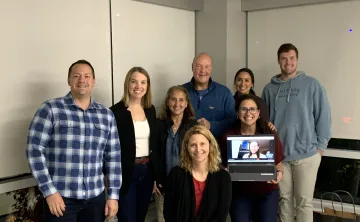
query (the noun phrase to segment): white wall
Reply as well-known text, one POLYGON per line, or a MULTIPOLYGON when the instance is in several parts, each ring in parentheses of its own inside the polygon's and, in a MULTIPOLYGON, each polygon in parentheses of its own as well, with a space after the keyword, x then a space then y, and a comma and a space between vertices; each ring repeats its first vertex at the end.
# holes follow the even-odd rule
MULTIPOLYGON (((26 139, 29 124, 36 110, 45 100, 65 95, 69 90, 67 83, 67 73, 69 65, 79 59, 87 59, 94 65, 96 76, 96 86, 94 90, 94 98, 99 102, 109 107, 112 103, 110 8, 109 1, 87 0, 35 0, 30 2, 25 0, 3 0, 0 4, 0 26, 2 30, 2 35, 0 59, 2 66, 1 78, 3 92, 0 96, 3 105, 0 110, 0 174, 0 178, 28 172, 29 168, 25 157, 26 139)), ((128 70, 133 66, 142 66, 149 71, 151 78, 154 104, 158 107, 163 100, 167 89, 171 86, 177 84, 182 84, 191 78, 191 63, 195 53, 195 13, 193 12, 129 0, 112 1, 112 15, 113 61, 115 102, 119 101, 123 93, 123 81, 128 70)), ((0 184, 0 216, 5 212, 9 212, 11 202, 2 193, 35 185, 35 181, 31 178, 4 184, 0 184)))
POLYGON ((189 10, 189 11, 202 10, 203 6, 203 0, 132 0, 135 1, 146 2, 158 5, 171 7, 173 8, 189 10))
POLYGON ((134 66, 141 66, 149 72, 152 86, 153 102, 157 108, 162 104, 167 90, 170 86, 182 84, 189 81, 192 75, 191 68, 192 60, 195 54, 195 12, 177 9, 156 5, 127 0, 121 0, 112 2, 113 30, 114 62, 114 80, 115 102, 119 102, 123 95, 123 82, 128 70, 134 66))
POLYGON ((360 118, 358 114, 360 94, 360 74, 358 66, 360 59, 360 1, 348 1, 343 2, 270 10, 258 11, 249 13, 248 52, 249 67, 253 69, 256 76, 256 91, 260 93, 265 85, 269 82, 271 77, 279 72, 276 53, 280 45, 287 42, 293 43, 299 49, 299 69, 318 79, 326 89, 331 106, 333 138, 360 139, 358 127, 360 123, 360 118), (349 123, 346 123, 346 117, 350 118, 349 123), (350 33, 349 29, 354 29, 350 33))
POLYGON ((5 215, 13 212, 12 206, 15 202, 12 196, 10 194, 9 196, 5 194, 0 194, 0 216, 3 215, 5 215))
POLYGON ((325 3, 335 2, 346 1, 350 1, 348 0, 290 0, 292 1, 286 0, 270 0, 272 1, 266 0, 255 0, 257 1, 251 0, 241 0, 243 5, 242 9, 245 11, 251 11, 269 9, 279 8, 290 7, 307 5, 325 3))
POLYGON ((246 67, 246 40, 247 36, 246 29, 247 24, 246 17, 246 13, 241 11, 241 1, 235 0, 227 0, 227 26, 226 63, 226 84, 234 93, 235 91, 233 80, 236 72, 241 68, 246 67))
POLYGON ((196 53, 207 52, 213 57, 213 69, 212 76, 214 80, 229 87, 234 92, 233 81, 235 72, 246 65, 246 13, 241 11, 241 1, 237 0, 224 0, 220 1, 216 0, 204 0, 204 10, 196 13, 196 53))
MULTIPOLYGON (((0 96, 0 100, 4 102, 0 110, 1 117, 0 122, 0 177, 6 177, 29 172, 28 165, 25 158, 26 138, 29 124, 34 114, 42 102, 48 99, 65 95, 69 89, 67 85, 67 72, 69 65, 79 59, 86 59, 92 63, 95 69, 97 82, 94 92, 94 98, 107 106, 111 106, 110 42, 108 2, 92 0, 70 0, 52 1, 38 0, 29 2, 25 0, 3 0, 0 6, 0 26, 2 30, 2 35, 0 59, 2 66, 1 78, 3 92, 0 96)), ((6 196, 3 192, 29 187, 35 184, 33 179, 25 179, 20 181, 0 184, 0 215, 6 214, 12 211, 11 207, 13 200, 11 196, 6 196)))
POLYGON ((79 59, 88 59, 95 68, 97 82, 94 94, 94 98, 107 106, 111 105, 110 44, 109 19, 108 2, 93 0, 62 0, 56 1, 36 0, 30 2, 26 0, 2 0, 0 10, 0 25, 2 34, 0 44, 1 51, 0 55, 1 69, 0 77, 2 82, 2 91, 0 99, 3 103, 0 110, 0 171, 0 178, 30 172, 25 158, 26 138, 29 124, 34 114, 44 100, 65 95, 69 90, 67 83, 67 72, 69 65, 79 59))
MULTIPOLYGON (((227 0, 217 1, 219 0, 204 0, 204 7, 202 11, 196 12, 196 54, 207 52, 213 58, 213 64, 212 79, 225 85, 226 81, 226 51, 227 21, 227 0)), ((191 66, 189 66, 189 72, 191 72, 191 66)))

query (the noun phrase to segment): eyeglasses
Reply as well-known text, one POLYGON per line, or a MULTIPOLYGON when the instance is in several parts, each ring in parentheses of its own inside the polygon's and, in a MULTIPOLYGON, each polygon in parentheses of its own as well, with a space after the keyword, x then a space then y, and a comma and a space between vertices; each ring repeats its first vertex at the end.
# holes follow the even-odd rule
POLYGON ((245 108, 247 107, 241 107, 240 106, 239 111, 244 114, 248 112, 248 111, 252 114, 258 113, 257 112, 259 109, 255 107, 245 108))

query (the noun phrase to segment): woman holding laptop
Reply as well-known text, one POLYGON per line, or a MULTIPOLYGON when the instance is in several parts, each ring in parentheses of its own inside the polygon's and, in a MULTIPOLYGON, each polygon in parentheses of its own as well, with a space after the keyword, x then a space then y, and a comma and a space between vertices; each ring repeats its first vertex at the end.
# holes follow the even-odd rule
POLYGON ((277 175, 275 180, 264 182, 252 182, 240 181, 232 182, 232 201, 230 209, 230 216, 232 221, 243 222, 277 222, 277 216, 279 190, 278 183, 282 179, 283 173, 282 161, 284 157, 282 146, 276 131, 270 129, 266 120, 264 121, 260 116, 260 105, 256 97, 250 94, 246 94, 237 98, 236 103, 237 112, 239 121, 234 127, 226 132, 221 141, 221 146, 223 163, 227 168, 227 154, 226 137, 229 135, 248 135, 273 134, 275 138, 275 153, 274 157, 276 166, 276 171, 277 175))

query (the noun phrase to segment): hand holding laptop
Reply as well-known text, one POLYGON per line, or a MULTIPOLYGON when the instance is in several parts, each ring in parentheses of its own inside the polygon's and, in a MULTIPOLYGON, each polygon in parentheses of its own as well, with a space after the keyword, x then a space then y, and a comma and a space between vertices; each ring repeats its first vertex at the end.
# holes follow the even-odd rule
POLYGON ((274 179, 270 181, 266 182, 269 183, 274 184, 278 184, 281 180, 283 176, 283 171, 279 170, 276 171, 277 175, 276 179, 274 179))

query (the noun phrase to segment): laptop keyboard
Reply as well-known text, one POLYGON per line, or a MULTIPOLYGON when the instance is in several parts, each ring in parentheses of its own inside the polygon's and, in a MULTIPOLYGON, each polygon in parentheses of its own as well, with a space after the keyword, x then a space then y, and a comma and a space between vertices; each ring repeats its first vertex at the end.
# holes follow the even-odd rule
POLYGON ((274 173, 274 166, 236 166, 233 165, 229 166, 229 173, 274 173))

